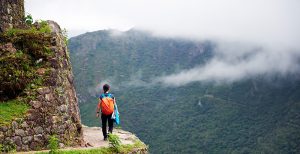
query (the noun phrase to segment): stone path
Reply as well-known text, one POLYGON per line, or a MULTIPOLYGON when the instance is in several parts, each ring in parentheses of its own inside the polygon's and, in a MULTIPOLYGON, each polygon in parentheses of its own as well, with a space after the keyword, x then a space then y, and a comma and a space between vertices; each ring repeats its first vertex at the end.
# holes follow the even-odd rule
MULTIPOLYGON (((84 140, 86 144, 86 147, 68 147, 64 148, 65 150, 78 149, 90 149, 102 147, 108 147, 109 145, 108 141, 104 141, 103 139, 102 130, 100 127, 89 127, 83 126, 83 132, 84 140)), ((112 133, 118 135, 122 144, 134 144, 135 140, 138 139, 135 135, 129 132, 119 129, 114 129, 112 133)), ((17 152, 17 154, 33 154, 37 152, 46 152, 50 150, 44 150, 42 151, 37 151, 21 152, 17 152)))
MULTIPOLYGON (((102 129, 98 127, 83 127, 83 130, 84 140, 88 146, 89 144, 91 148, 92 147, 103 147, 108 146, 108 141, 105 141, 103 140, 102 129)), ((129 132, 119 129, 114 129, 112 133, 118 135, 122 144, 133 144, 136 139, 138 139, 135 135, 129 132)))

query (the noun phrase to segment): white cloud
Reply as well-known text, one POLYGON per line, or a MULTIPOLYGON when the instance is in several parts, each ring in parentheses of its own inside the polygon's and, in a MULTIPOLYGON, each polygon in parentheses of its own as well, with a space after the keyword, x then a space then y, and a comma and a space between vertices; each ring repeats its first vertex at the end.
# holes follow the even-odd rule
POLYGON ((260 48, 255 48, 248 46, 226 43, 224 44, 220 43, 212 60, 203 66, 199 66, 188 70, 184 70, 179 73, 160 77, 155 79, 155 83, 162 83, 169 86, 180 86, 185 85, 192 82, 202 82, 229 83, 257 76, 270 76, 276 74, 284 76, 291 74, 300 73, 300 53, 293 50, 282 51, 278 50, 272 50, 260 48))
POLYGON ((299 67, 300 35, 300 20, 299 16, 300 12, 300 0, 162 0, 75 0, 53 0, 49 1, 41 0, 25 0, 26 11, 32 14, 35 19, 49 19, 57 21, 61 26, 68 29, 70 36, 77 35, 84 32, 105 29, 111 29, 126 30, 134 27, 154 32, 154 34, 162 36, 176 36, 201 40, 206 39, 219 42, 229 41, 234 43, 221 43, 215 57, 203 67, 197 67, 190 70, 186 70, 180 73, 160 78, 160 81, 169 84, 180 85, 195 81, 205 81, 209 80, 230 82, 256 75, 273 74, 275 73, 284 74, 296 72, 299 67), (237 42, 242 42, 242 45, 237 46, 237 42), (253 44, 246 47, 245 44, 253 44), (244 60, 242 57, 249 57, 244 60), (260 48, 255 48, 255 46, 260 46, 260 48))

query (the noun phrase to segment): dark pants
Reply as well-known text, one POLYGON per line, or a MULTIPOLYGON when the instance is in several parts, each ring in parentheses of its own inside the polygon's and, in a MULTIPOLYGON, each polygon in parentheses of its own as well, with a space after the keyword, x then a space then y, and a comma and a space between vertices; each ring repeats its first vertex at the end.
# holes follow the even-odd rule
POLYGON ((107 122, 108 120, 109 132, 112 133, 113 129, 113 119, 111 119, 112 114, 108 115, 104 115, 102 112, 101 116, 102 122, 102 130, 104 138, 107 138, 107 122))

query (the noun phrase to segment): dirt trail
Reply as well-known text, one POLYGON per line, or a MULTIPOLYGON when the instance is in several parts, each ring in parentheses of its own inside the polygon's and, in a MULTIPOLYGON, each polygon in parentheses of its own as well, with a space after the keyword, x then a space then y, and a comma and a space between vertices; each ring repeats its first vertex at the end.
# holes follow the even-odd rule
MULTIPOLYGON (((103 140, 102 129, 99 127, 87 127, 83 126, 83 135, 86 147, 66 147, 60 150, 80 149, 89 149, 103 147, 107 147, 109 146, 109 142, 103 140)), ((119 129, 114 129, 112 133, 118 135, 122 144, 134 144, 135 140, 138 139, 135 135, 129 132, 119 129)), ((39 152, 46 152, 50 150, 43 150, 41 151, 37 151, 21 152, 17 152, 17 154, 33 154, 39 152)))

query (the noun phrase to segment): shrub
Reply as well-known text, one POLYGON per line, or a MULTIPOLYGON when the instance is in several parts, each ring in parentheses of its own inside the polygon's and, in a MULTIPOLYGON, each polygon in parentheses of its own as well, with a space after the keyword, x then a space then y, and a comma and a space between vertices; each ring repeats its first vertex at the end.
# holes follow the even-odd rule
POLYGON ((9 153, 14 153, 16 150, 16 145, 14 143, 10 142, 2 145, 1 146, 1 151, 0 152, 9 153))
POLYGON ((66 29, 64 28, 62 31, 62 36, 63 34, 65 44, 68 45, 68 33, 66 29))
POLYGON ((50 154, 54 154, 58 152, 59 144, 59 140, 56 135, 52 135, 51 137, 50 135, 50 138, 48 142, 49 142, 48 146, 50 150, 49 152, 50 154))
POLYGON ((39 31, 43 33, 51 33, 51 30, 47 22, 47 21, 42 20, 38 22, 40 25, 39 31))
POLYGON ((33 21, 32 15, 30 14, 28 14, 25 18, 25 23, 29 25, 32 25, 33 21))

